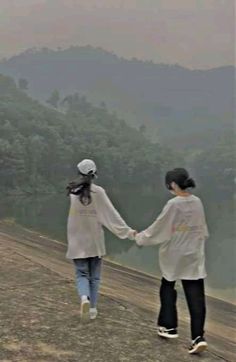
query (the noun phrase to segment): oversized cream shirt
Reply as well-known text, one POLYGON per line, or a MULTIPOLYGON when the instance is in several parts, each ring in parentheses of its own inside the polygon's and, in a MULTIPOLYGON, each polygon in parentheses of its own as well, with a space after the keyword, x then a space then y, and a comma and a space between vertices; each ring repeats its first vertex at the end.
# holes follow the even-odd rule
POLYGON ((136 235, 136 240, 138 245, 149 245, 160 244, 159 255, 159 259, 160 267, 163 277, 169 281, 174 281, 178 279, 189 279, 194 280, 206 277, 205 262, 205 239, 209 236, 203 206, 201 200, 193 195, 182 197, 179 196, 169 200, 161 213, 154 223, 144 231, 136 235))
POLYGON ((71 194, 70 199, 71 203, 70 208, 67 227, 67 237, 68 241, 67 258, 72 259, 92 257, 96 256, 103 257, 106 253, 103 226, 104 226, 121 239, 129 238, 134 240, 133 231, 124 221, 114 207, 106 194, 105 190, 101 187, 93 184, 91 190, 92 202, 87 206, 85 206, 79 201, 78 196, 71 194))

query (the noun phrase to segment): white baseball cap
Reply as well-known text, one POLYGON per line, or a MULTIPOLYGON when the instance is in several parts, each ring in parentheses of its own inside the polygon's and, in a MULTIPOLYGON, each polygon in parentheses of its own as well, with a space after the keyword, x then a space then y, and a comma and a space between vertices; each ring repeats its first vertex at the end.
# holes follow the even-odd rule
POLYGON ((94 161, 89 159, 85 159, 78 163, 77 167, 79 171, 82 175, 96 175, 97 169, 96 165, 94 161))

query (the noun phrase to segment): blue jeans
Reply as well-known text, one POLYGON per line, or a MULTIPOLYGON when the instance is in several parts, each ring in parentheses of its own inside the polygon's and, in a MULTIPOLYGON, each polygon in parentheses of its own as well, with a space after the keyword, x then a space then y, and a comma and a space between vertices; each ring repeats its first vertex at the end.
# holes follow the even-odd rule
POLYGON ((100 284, 100 277, 101 273, 102 259, 98 257, 89 257, 91 258, 78 259, 74 259, 73 261, 75 265, 77 290, 80 297, 87 296, 90 300, 91 308, 95 308, 97 304, 99 286, 100 284))

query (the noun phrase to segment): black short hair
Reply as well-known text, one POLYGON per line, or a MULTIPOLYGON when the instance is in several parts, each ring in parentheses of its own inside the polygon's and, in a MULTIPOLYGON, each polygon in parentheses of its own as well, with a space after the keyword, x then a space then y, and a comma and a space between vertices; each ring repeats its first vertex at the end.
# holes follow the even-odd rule
POLYGON ((192 188, 196 187, 195 181, 190 177, 189 178, 189 174, 187 170, 183 168, 176 168, 172 170, 167 172, 166 174, 165 181, 166 187, 170 190, 172 189, 171 184, 173 182, 175 182, 180 188, 180 189, 184 190, 188 188, 192 188))

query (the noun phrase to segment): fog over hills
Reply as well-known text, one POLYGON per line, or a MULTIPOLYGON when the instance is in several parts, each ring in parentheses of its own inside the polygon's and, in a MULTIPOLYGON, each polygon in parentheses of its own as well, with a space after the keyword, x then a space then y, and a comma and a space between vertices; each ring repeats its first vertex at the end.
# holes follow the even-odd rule
POLYGON ((199 146, 202 146, 202 138, 207 130, 209 137, 217 138, 217 131, 232 126, 233 114, 234 75, 235 69, 232 65, 208 70, 192 70, 176 65, 156 64, 152 62, 146 62, 135 59, 129 60, 119 57, 102 49, 88 46, 84 47, 71 47, 67 49, 52 50, 45 48, 37 50, 32 49, 6 60, 0 62, 0 72, 12 76, 16 79, 23 78, 28 79, 30 95, 42 101, 46 101, 53 90, 57 89, 60 93, 61 97, 76 92, 87 97, 89 101, 98 104, 104 101, 110 110, 114 111, 122 118, 135 127, 139 127, 144 124, 147 128, 147 134, 153 138, 174 143, 177 147, 183 144, 183 137, 192 144, 195 139, 199 146))

